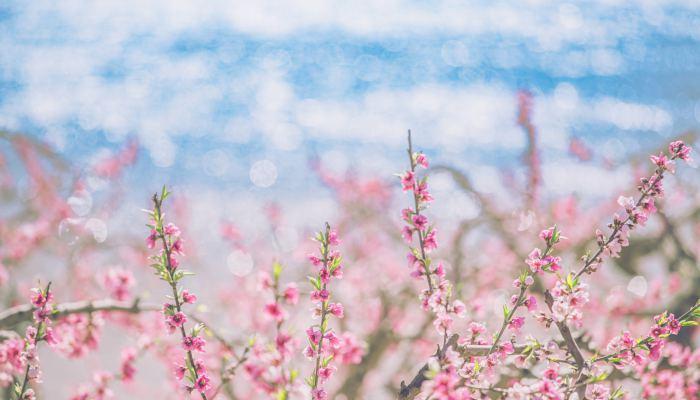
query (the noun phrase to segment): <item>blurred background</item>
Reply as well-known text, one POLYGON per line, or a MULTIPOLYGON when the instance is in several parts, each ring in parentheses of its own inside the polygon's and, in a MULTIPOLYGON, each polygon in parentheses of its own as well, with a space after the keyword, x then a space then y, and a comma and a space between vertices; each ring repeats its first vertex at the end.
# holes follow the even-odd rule
MULTIPOLYGON (((434 348, 433 329, 415 298, 421 285, 410 278, 400 234, 399 212, 410 200, 400 192, 395 174, 407 168, 406 133, 411 128, 415 147, 431 157, 430 181, 436 201, 428 212, 440 230, 441 257, 472 320, 486 320, 495 330, 501 305, 510 295, 510 285, 541 229, 556 222, 570 239, 562 251, 571 269, 615 210, 618 195, 633 195, 638 178, 651 170, 646 157, 679 137, 694 145, 700 109, 700 4, 694 1, 601 1, 563 3, 543 0, 482 2, 396 0, 379 2, 209 2, 205 5, 186 1, 32 2, 10 1, 0 3, 0 237, 2 272, 0 299, 6 307, 21 303, 38 278, 54 280, 57 301, 108 298, 103 278, 109 269, 125 269, 137 277, 129 295, 158 303, 166 291, 147 268, 145 239, 149 197, 166 184, 175 193, 167 215, 185 231, 189 268, 198 274, 185 283, 207 304, 196 310, 236 346, 270 325, 259 313, 266 300, 256 288, 256 276, 278 260, 286 266, 283 281, 298 281, 305 299, 305 277, 312 269, 304 257, 314 249, 309 237, 327 221, 340 229, 347 274, 337 294, 347 307, 343 330, 353 331, 366 352, 360 364, 343 368, 334 384, 341 398, 391 399, 402 378, 408 380, 434 348)), ((611 318, 587 317, 585 336, 600 347, 623 327, 645 331, 649 315, 668 307, 679 312, 694 302, 700 289, 697 258, 700 211, 697 166, 692 165, 668 180, 666 206, 634 239, 629 251, 597 276, 591 310, 604 310, 611 318)), ((84 358, 68 360, 45 348, 44 398, 66 398, 97 369, 116 369, 121 348, 136 341, 144 329, 106 316, 99 347, 84 358)), ((118 398, 178 398, 173 389, 152 385, 171 376, 155 354, 138 361, 143 374, 130 386, 114 388, 118 398)), ((292 312, 291 328, 301 340, 310 320, 306 300, 292 312)), ((258 398, 242 373, 229 398, 258 398)), ((678 339, 686 346, 698 341, 691 329, 678 339)), ((301 358, 297 363, 302 370, 310 364, 301 358)))

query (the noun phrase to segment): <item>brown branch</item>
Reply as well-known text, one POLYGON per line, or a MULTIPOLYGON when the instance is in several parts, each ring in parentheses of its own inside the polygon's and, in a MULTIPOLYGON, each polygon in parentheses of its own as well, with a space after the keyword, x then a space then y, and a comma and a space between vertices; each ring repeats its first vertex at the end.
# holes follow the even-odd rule
MULTIPOLYGON (((576 383, 577 387, 576 388, 579 399, 583 399, 585 396, 587 376, 583 372, 586 367, 586 363, 581 351, 568 326, 565 321, 555 321, 556 325, 562 336, 569 352, 575 360, 576 367, 580 374, 576 383)), ((554 299, 548 289, 545 293, 545 301, 551 313, 553 308, 554 299)))
MULTIPOLYGON (((437 357, 444 355, 447 349, 454 347, 460 354, 464 358, 472 356, 487 356, 491 348, 491 345, 471 345, 457 346, 459 335, 455 334, 449 338, 446 346, 438 350, 434 355, 437 357)), ((425 363, 407 386, 402 380, 400 390, 398 396, 398 400, 412 400, 420 393, 420 389, 424 381, 428 379, 425 374, 429 369, 428 363, 425 363)), ((514 349, 515 353, 520 353, 529 345, 525 344, 514 344, 514 349)))
MULTIPOLYGON (((151 303, 143 304, 137 299, 132 302, 124 302, 107 299, 102 300, 84 301, 58 304, 55 308, 55 312, 49 318, 56 319, 72 314, 100 312, 100 311, 117 312, 123 312, 135 314, 144 312, 157 311, 161 309, 159 305, 151 303)), ((31 304, 23 304, 5 310, 0 313, 0 329, 5 329, 10 328, 22 322, 29 321, 32 319, 33 308, 31 304)))
MULTIPOLYGON (((74 314, 101 312, 121 312, 133 314, 138 314, 146 312, 161 311, 161 306, 154 303, 142 303, 138 298, 130 302, 107 299, 74 302, 57 304, 54 308, 55 312, 49 317, 53 320, 74 314)), ((0 330, 9 329, 20 323, 32 320, 33 307, 29 304, 23 304, 5 310, 0 312, 0 330)), ((207 331, 218 341, 228 349, 232 350, 232 344, 227 340, 220 333, 213 329, 201 318, 197 316, 189 316, 193 321, 204 324, 207 331)))

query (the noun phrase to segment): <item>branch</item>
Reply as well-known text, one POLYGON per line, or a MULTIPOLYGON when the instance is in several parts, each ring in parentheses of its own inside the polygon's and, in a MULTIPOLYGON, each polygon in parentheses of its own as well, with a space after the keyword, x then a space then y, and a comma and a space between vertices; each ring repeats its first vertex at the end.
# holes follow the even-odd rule
MULTIPOLYGON (((575 339, 574 339, 568 326, 565 321, 555 321, 556 325, 562 336, 569 352, 575 360, 576 367, 579 372, 579 378, 577 381, 577 392, 580 399, 585 398, 586 382, 587 377, 582 373, 586 365, 585 359, 582 354, 575 339)), ((545 301, 551 313, 553 312, 552 308, 554 300, 548 289, 545 293, 545 301)))
MULTIPOLYGON (((460 353, 462 357, 477 356, 487 356, 491 348, 491 345, 471 345, 457 346, 459 335, 456 334, 451 336, 446 346, 436 352, 435 356, 440 356, 444 355, 447 349, 454 347, 460 353)), ((413 400, 419 393, 423 382, 427 380, 425 374, 429 369, 428 363, 425 363, 407 386, 402 380, 398 398, 400 400, 413 400)), ((521 353, 527 346, 527 344, 514 344, 515 353, 521 353)))
MULTIPOLYGON (((144 312, 157 311, 161 309, 159 305, 151 303, 141 304, 139 298, 131 302, 122 302, 109 299, 102 300, 84 301, 58 304, 55 308, 55 312, 49 318, 56 319, 72 314, 97 312, 101 311, 118 312, 123 312, 135 314, 144 312)), ((0 313, 0 329, 5 329, 13 327, 19 323, 31 320, 33 311, 31 304, 23 304, 5 310, 0 313)))

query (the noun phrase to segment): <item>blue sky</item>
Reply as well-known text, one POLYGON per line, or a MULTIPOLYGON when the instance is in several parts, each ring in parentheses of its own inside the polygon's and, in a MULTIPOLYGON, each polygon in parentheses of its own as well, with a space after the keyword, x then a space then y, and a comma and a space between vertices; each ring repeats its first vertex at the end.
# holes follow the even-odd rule
MULTIPOLYGON (((196 2, 179 1, 33 2, 11 1, 0 4, 0 126, 45 138, 79 165, 89 163, 102 149, 119 147, 130 137, 137 137, 146 150, 138 167, 156 179, 213 184, 229 183, 248 189, 261 189, 251 181, 251 170, 257 161, 270 160, 277 177, 271 187, 295 190, 308 184, 307 160, 314 155, 328 161, 333 168, 392 172, 402 167, 406 129, 412 129, 420 146, 442 161, 464 167, 516 164, 526 142, 523 132, 515 125, 516 91, 522 87, 535 93, 535 119, 549 163, 560 163, 559 169, 589 177, 591 171, 566 161, 567 140, 575 134, 607 156, 654 145, 697 125, 700 63, 700 3, 693 1, 598 1, 565 3, 545 1, 398 1, 314 1, 196 2)), ((550 182, 567 182, 567 176, 554 172, 550 182)), ((269 178, 269 162, 256 170, 269 178)))

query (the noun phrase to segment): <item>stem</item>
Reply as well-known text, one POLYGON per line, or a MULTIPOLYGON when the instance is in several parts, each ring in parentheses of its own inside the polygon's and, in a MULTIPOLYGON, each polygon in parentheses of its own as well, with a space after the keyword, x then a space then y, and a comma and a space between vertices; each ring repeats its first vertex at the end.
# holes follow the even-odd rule
MULTIPOLYGON (((167 242, 167 241, 163 232, 161 207, 162 203, 162 199, 158 200, 157 195, 154 195, 155 212, 157 216, 160 225, 160 229, 158 232, 160 238, 165 252, 166 265, 169 276, 169 283, 171 287, 177 312, 181 312, 181 306, 177 289, 177 284, 173 277, 174 269, 170 263, 171 255, 171 249, 167 242)), ((192 354, 191 350, 187 350, 186 354, 191 367, 194 378, 193 384, 195 384, 199 378, 192 354)), ((183 340, 187 337, 183 323, 180 327, 181 336, 183 340)), ((200 394, 203 400, 207 400, 207 396, 204 392, 200 391, 200 394)))
MULTIPOLYGON (((604 250, 616 237, 622 226, 625 226, 630 221, 631 217, 629 213, 619 226, 615 226, 612 233, 608 239, 604 244, 600 245, 594 256, 588 258, 583 267, 574 275, 574 279, 579 278, 582 274, 586 272, 595 261, 601 255, 604 250)), ((656 169, 656 178, 650 182, 647 188, 643 191, 635 205, 635 208, 639 207, 643 200, 648 196, 651 189, 655 187, 657 183, 663 179, 663 174, 664 170, 660 169, 656 169)), ((676 158, 673 156, 672 160, 676 158)))
MULTIPOLYGON (((418 187, 415 175, 416 164, 413 155, 411 133, 410 129, 408 132, 408 149, 407 149, 410 165, 410 169, 414 176, 413 190, 414 206, 414 215, 420 215, 419 200, 417 192, 418 187)), ((424 245, 424 239, 421 230, 416 229, 421 253, 421 260, 429 287, 429 293, 432 294, 434 289, 431 274, 426 263, 426 255, 424 245)))
MULTIPOLYGON (((501 326, 487 355, 488 356, 495 350, 499 343, 501 338, 504 333, 507 326, 512 319, 516 311, 523 303, 524 298, 528 288, 523 281, 521 283, 520 292, 514 306, 504 318, 503 322, 501 326)), ((541 257, 545 257, 548 256, 552 249, 552 245, 548 244, 544 252, 541 257)), ((528 270, 527 276, 533 276, 532 272, 528 270)))
MULTIPOLYGON (((19 400, 21 400, 23 397, 27 388, 29 380, 30 364, 28 361, 27 363, 24 374, 20 391, 17 398, 19 400)), ((39 336, 44 326, 44 322, 43 320, 38 323, 36 330, 36 334, 33 345, 36 346, 41 339, 39 336)), ((49 280, 45 291, 46 301, 48 305, 48 301, 50 293, 51 282, 49 280)), ((45 310, 46 304, 41 308, 45 310)))
MULTIPOLYGON (((569 352, 575 361, 575 366, 579 373, 579 376, 576 380, 576 388, 579 398, 582 399, 585 397, 586 385, 587 376, 583 375, 583 372, 586 367, 586 363, 581 351, 568 326, 565 321, 555 321, 556 325, 562 336, 569 352)), ((553 313, 553 308, 554 300, 548 289, 545 293, 545 301, 551 313, 553 313)))
MULTIPOLYGON (((321 335, 318 346, 314 372, 313 384, 312 389, 318 388, 320 364, 322 355, 323 340, 325 336, 325 331, 324 327, 327 315, 327 307, 329 299, 322 302, 321 317, 321 322, 319 328, 321 335)), ((322 251, 324 270, 328 270, 328 251, 329 247, 328 243, 330 231, 330 227, 328 223, 326 223, 326 230, 325 239, 322 245, 322 251)), ((322 287, 322 291, 327 291, 327 285, 325 282, 322 287)))
MULTIPOLYGON (((640 341, 634 346, 630 349, 624 349, 608 355, 595 358, 591 361, 591 365, 592 364, 603 361, 607 361, 618 356, 623 353, 630 350, 639 348, 643 345, 650 343, 654 339, 651 337, 646 337, 640 341)), ((686 321, 690 315, 700 308, 700 301, 678 318, 680 322, 686 321)))

